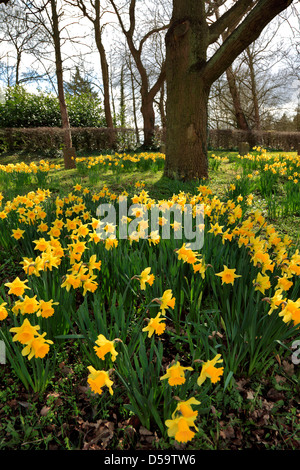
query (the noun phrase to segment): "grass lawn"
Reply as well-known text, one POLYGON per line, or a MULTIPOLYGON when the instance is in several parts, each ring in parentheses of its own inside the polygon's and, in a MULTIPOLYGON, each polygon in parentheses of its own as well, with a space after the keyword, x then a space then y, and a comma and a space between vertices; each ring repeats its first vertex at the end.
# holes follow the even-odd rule
POLYGON ((0 213, 0 320, 2 344, 6 346, 6 364, 0 364, 0 450, 99 450, 164 450, 299 450, 299 365, 292 358, 291 344, 299 339, 300 256, 300 188, 300 157, 293 153, 271 153, 256 151, 242 159, 236 152, 210 151, 209 156, 209 180, 188 183, 171 181, 163 176, 163 157, 159 154, 137 156, 113 155, 103 159, 96 155, 81 155, 76 170, 64 170, 62 159, 51 160, 40 176, 15 169, 20 163, 41 165, 40 159, 30 155, 0 155, 0 194, 3 198, 0 213), (151 206, 153 201, 202 203, 205 207, 205 233, 203 249, 196 253, 183 246, 183 240, 161 240, 157 243, 146 240, 119 240, 118 246, 110 246, 92 239, 91 225, 99 202, 115 203, 115 197, 125 194, 151 206), (26 317, 50 340, 48 354, 29 359, 31 343, 12 341, 11 327, 19 328, 26 317), (177 405, 192 398, 197 400, 189 429, 180 431, 177 405), (100 334, 113 341, 118 356, 96 354, 100 334), (177 362, 186 368, 175 387, 162 377, 177 362), (30 288, 20 295, 8 292, 8 287, 17 277, 30 288), (43 314, 42 303, 35 307, 28 303, 35 296, 39 302, 53 302, 55 313, 43 314), (100 379, 94 371, 105 370, 112 382, 106 381, 95 394, 100 379), (227 283, 221 273, 233 268, 238 277, 227 283), (148 266, 154 279, 144 272, 146 283, 143 289, 140 276, 148 266), (151 335, 145 328, 154 317, 157 322, 151 335), (171 291, 172 297, 163 311, 164 293, 171 291), (177 434, 167 433, 167 420, 171 421, 177 434), (11 235, 17 228, 24 231, 18 240, 11 235), (37 241, 45 240, 45 249, 39 251, 37 241), (219 354, 223 362, 210 364, 219 354), (41 222, 47 223, 47 230, 42 231, 41 222), (80 255, 78 249, 82 240, 84 248, 80 255), (204 377, 205 364, 211 373, 204 377), (35 213, 29 221, 30 208, 35 213), (80 285, 71 284, 80 278, 80 285), (79 222, 72 228, 72 220, 79 222))

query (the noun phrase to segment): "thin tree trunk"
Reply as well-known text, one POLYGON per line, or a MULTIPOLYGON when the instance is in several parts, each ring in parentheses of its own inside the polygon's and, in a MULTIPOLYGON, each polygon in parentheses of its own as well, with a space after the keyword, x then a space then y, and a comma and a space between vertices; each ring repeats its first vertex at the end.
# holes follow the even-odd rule
POLYGON ((152 147, 155 134, 155 128, 154 130, 155 122, 154 101, 149 98, 149 94, 147 93, 142 96, 142 101, 141 112, 143 117, 144 133, 144 141, 143 146, 146 148, 150 148, 152 147))
MULTIPOLYGON (((95 42, 99 53, 100 59, 102 77, 103 87, 103 97, 104 111, 106 123, 107 128, 110 130, 110 144, 113 148, 116 138, 114 130, 113 118, 111 110, 110 97, 110 90, 111 84, 110 80, 108 64, 106 56, 106 52, 102 41, 101 20, 101 11, 100 0, 95 0, 94 2, 90 2, 93 8, 95 14, 93 16, 88 12, 85 0, 77 0, 77 4, 83 13, 84 16, 88 18, 93 25, 95 42)), ((114 118, 115 116, 115 111, 113 108, 114 112, 114 118)), ((113 107, 114 109, 114 102, 113 107)))
POLYGON ((17 49, 17 54, 16 69, 16 73, 15 84, 18 85, 19 85, 20 73, 21 56, 22 52, 17 49))
POLYGON ((133 74, 131 61, 129 58, 129 66, 131 82, 132 96, 133 116, 135 128, 136 137, 138 145, 140 143, 139 132, 137 120, 136 103, 135 91, 134 86, 134 76, 133 74))
POLYGON ((114 147, 116 136, 112 128, 114 128, 110 102, 109 73, 108 65, 106 57, 106 52, 102 42, 101 30, 100 19, 100 0, 96 0, 94 5, 95 11, 94 29, 95 39, 96 44, 100 57, 102 76, 103 87, 104 103, 104 110, 106 123, 107 127, 110 131, 110 146, 114 147))
POLYGON ((166 126, 166 121, 165 106, 164 102, 165 94, 165 85, 163 81, 160 92, 159 106, 159 108, 161 119, 161 123, 163 130, 166 126))
POLYGON ((105 50, 102 43, 98 39, 97 45, 100 56, 101 61, 102 79, 103 83, 104 105, 104 109, 106 124, 108 128, 113 128, 113 122, 111 110, 110 105, 109 80, 109 76, 108 65, 106 59, 106 55, 105 50))
POLYGON ((249 131, 250 129, 241 105, 240 97, 235 77, 232 66, 231 66, 226 70, 226 74, 230 92, 231 95, 234 108, 235 115, 237 123, 237 128, 243 130, 249 131))
POLYGON ((128 46, 141 78, 141 91, 140 89, 142 103, 141 107, 141 111, 143 119, 144 131, 144 141, 143 146, 150 149, 153 145, 153 141, 155 134, 155 122, 154 99, 160 88, 165 78, 165 68, 163 63, 159 76, 150 90, 148 75, 142 59, 142 45, 154 32, 158 32, 167 29, 167 25, 148 31, 140 41, 139 48, 136 48, 134 41, 134 36, 136 19, 135 16, 136 0, 131 0, 129 6, 129 14, 130 24, 129 29, 126 29, 121 16, 120 12, 115 3, 114 0, 110 0, 111 3, 117 16, 122 30, 126 38, 128 46))
POLYGON ((115 119, 116 121, 116 114, 115 103, 113 91, 113 85, 112 81, 111 74, 109 76, 110 90, 110 94, 112 107, 113 121, 113 123, 115 119))
POLYGON ((66 104, 65 99, 63 81, 63 69, 61 53, 60 40, 59 23, 55 0, 51 0, 52 17, 53 29, 53 37, 55 49, 55 57, 56 71, 58 94, 61 115, 62 123, 62 127, 64 130, 64 158, 65 168, 67 169, 76 168, 75 159, 75 155, 69 150, 72 149, 72 141, 71 132, 68 113, 66 104))
POLYGON ((250 50, 249 47, 246 49, 247 59, 248 57, 248 62, 250 77, 251 88, 252 98, 254 110, 254 129, 256 130, 260 130, 260 114, 259 109, 258 98, 256 82, 255 71, 254 67, 253 58, 250 50))
POLYGON ((123 64, 121 68, 120 81, 120 123, 121 127, 125 127, 126 125, 126 108, 125 101, 124 82, 124 67, 123 64))
MULTIPOLYGON (((231 64, 226 70, 226 75, 230 93, 231 95, 238 129, 249 131, 250 129, 244 113, 241 104, 240 96, 236 81, 236 78, 231 64)), ((218 21, 220 18, 219 9, 217 4, 215 4, 214 7, 216 18, 218 21)), ((221 35, 222 37, 223 43, 229 35, 231 31, 229 29, 221 35)), ((237 25, 232 25, 232 30, 237 25)))
POLYGON ((113 121, 111 112, 110 101, 109 78, 109 74, 108 65, 106 57, 106 53, 102 42, 100 20, 100 4, 99 0, 96 0, 95 5, 96 17, 94 23, 95 40, 96 44, 100 57, 101 66, 102 74, 103 87, 104 101, 104 108, 106 123, 107 127, 113 128, 113 121))

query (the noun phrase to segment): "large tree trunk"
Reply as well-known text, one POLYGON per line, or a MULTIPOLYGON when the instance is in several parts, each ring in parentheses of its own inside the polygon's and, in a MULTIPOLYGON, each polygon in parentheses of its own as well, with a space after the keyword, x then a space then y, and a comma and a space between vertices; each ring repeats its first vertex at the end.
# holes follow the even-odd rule
MULTIPOLYGON (((165 176, 175 179, 186 180, 204 178, 208 177, 207 144, 207 119, 208 115, 207 108, 210 87, 205 84, 198 69, 193 66, 203 53, 203 61, 206 57, 206 50, 202 51, 198 48, 201 44, 199 36, 200 31, 205 34, 206 27, 199 26, 197 21, 191 22, 187 20, 182 22, 175 19, 173 25, 169 30, 166 36, 166 70, 167 92, 166 112, 167 110, 165 176)), ((182 18, 189 16, 183 4, 182 18)), ((193 8, 198 20, 197 10, 201 10, 202 6, 195 6, 193 8)))
POLYGON ((233 62, 251 43, 257 39, 261 32, 273 18, 291 4, 293 0, 236 0, 232 5, 217 21, 209 25, 206 18, 206 7, 209 2, 190 0, 173 0, 173 12, 171 24, 166 35, 166 61, 167 107, 166 158, 165 175, 172 178, 189 180, 208 177, 207 144, 207 107, 208 97, 211 85, 220 77, 233 62), (207 61, 207 52, 210 45, 216 42, 219 37, 230 27, 230 33, 224 42, 216 50, 207 61), (231 31, 232 24, 237 26, 231 31))

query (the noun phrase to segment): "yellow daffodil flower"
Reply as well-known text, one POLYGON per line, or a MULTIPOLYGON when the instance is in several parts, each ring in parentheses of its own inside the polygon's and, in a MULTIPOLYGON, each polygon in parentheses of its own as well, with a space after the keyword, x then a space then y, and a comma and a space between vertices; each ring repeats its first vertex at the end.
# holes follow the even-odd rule
POLYGON ((165 318, 161 318, 161 312, 159 312, 156 316, 155 318, 151 318, 149 321, 148 325, 141 330, 144 332, 148 332, 148 337, 150 338, 155 332, 158 336, 164 333, 166 327, 166 323, 162 323, 164 319, 165 318))
POLYGON ((224 265, 224 269, 222 272, 218 273, 216 273, 216 276, 218 276, 222 278, 222 286, 225 282, 225 284, 231 284, 233 285, 235 278, 241 277, 241 275, 239 275, 235 274, 236 269, 231 269, 224 265))
POLYGON ((222 355, 218 354, 213 359, 203 363, 200 375, 197 381, 198 386, 201 386, 202 384, 206 379, 206 378, 210 378, 211 382, 215 383, 220 380, 220 378, 223 374, 224 369, 223 367, 217 368, 214 366, 218 363, 224 362, 222 358, 221 360, 221 356, 222 355))
POLYGON ((108 338, 107 340, 103 334, 100 334, 95 342, 95 344, 98 346, 94 346, 94 351, 95 349, 96 354, 99 358, 104 360, 106 354, 109 353, 111 354, 111 360, 114 362, 118 353, 115 349, 114 345, 114 341, 109 341, 108 338))
POLYGON ((107 386, 111 395, 113 395, 112 384, 113 386, 113 381, 109 379, 109 376, 107 372, 102 370, 100 371, 91 366, 87 366, 90 373, 87 380, 89 385, 90 385, 91 389, 94 393, 102 394, 103 390, 101 389, 105 386, 107 386))
POLYGON ((175 364, 167 369, 166 374, 161 377, 160 380, 163 380, 168 379, 168 382, 170 386, 180 385, 186 382, 184 371, 186 370, 193 371, 193 367, 184 367, 180 365, 180 362, 176 362, 175 364))

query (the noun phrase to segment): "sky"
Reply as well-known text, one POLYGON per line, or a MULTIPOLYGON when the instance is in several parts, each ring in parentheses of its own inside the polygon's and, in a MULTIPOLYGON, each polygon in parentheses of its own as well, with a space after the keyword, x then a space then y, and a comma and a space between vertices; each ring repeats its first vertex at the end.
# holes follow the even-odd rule
MULTIPOLYGON (((66 43, 63 49, 65 55, 72 58, 65 62, 69 70, 65 74, 65 80, 70 81, 71 72, 74 68, 75 63, 78 59, 78 54, 81 53, 83 57, 90 64, 86 68, 93 68, 95 74, 98 78, 98 83, 101 87, 101 75, 99 54, 94 45, 94 40, 89 39, 84 42, 88 45, 77 45, 76 50, 70 45, 70 41, 66 43)), ((283 40, 290 44, 290 50, 294 48, 296 54, 296 43, 300 51, 300 46, 299 33, 294 33, 297 27, 299 32, 299 19, 294 17, 290 17, 288 22, 284 23, 279 30, 275 40, 283 40)), ((104 41, 109 63, 110 63, 110 50, 113 50, 117 42, 116 38, 124 39, 115 26, 109 26, 105 29, 104 36, 104 41)), ((298 99, 299 92, 300 75, 296 77, 287 86, 286 92, 290 97, 290 103, 286 105, 287 110, 294 109, 298 99)), ((71 35, 82 36, 84 32, 88 31, 90 27, 88 20, 81 20, 79 24, 73 24, 71 35)), ((13 64, 13 52, 9 51, 4 43, 0 43, 0 54, 9 64, 13 64), (5 58, 5 49, 7 54, 5 58)), ((31 65, 32 59, 31 55, 24 55, 23 65, 22 70, 24 71, 31 65)), ((112 22, 112 17, 116 25, 116 19, 114 15, 109 15, 103 18, 103 21, 112 22)), ((36 83, 26 85, 29 91, 36 91, 37 87, 36 83)), ((119 74, 115 61, 110 64, 113 69, 119 74)), ((282 65, 281 61, 274 66, 274 71, 278 70, 282 65)), ((41 83, 40 88, 54 91, 46 85, 41 83)), ((299 0, 294 7, 299 9, 299 0)), ((5 8, 2 4, 0 8, 5 8)))

